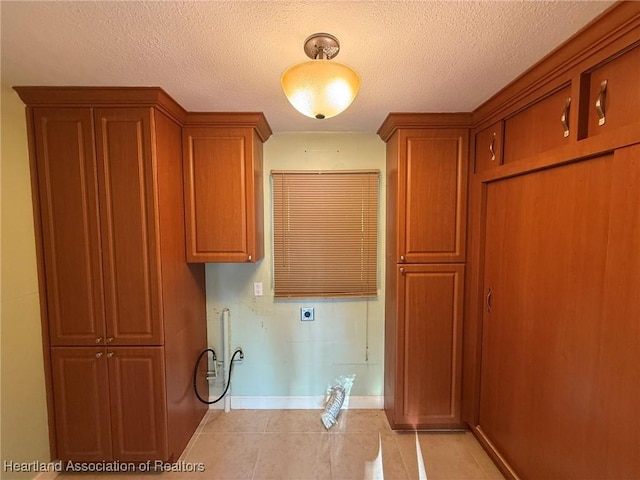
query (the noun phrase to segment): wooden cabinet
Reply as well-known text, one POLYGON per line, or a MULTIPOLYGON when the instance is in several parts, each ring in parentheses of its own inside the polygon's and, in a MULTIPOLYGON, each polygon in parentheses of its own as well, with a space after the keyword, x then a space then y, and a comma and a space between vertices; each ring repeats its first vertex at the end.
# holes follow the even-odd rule
POLYGON ((463 426, 460 415, 461 351, 464 288, 467 180, 469 129, 463 126, 471 120, 465 115, 448 115, 390 114, 378 133, 387 143, 386 281, 385 286, 385 373, 384 402, 386 414, 393 429, 458 428, 463 426))
POLYGON ((107 364, 104 347, 54 347, 51 351, 51 365, 54 387, 53 391, 55 415, 55 426, 57 442, 57 458, 81 461, 99 461, 112 458, 111 427, 109 401, 109 385, 107 364))
POLYGON ((504 144, 503 163, 510 163, 534 156, 549 150, 568 144, 571 139, 572 127, 574 132, 572 137, 575 138, 575 125, 571 125, 571 85, 566 85, 555 91, 538 99, 532 104, 505 119, 504 124, 504 144))
POLYGON ((586 126, 586 136, 594 136, 612 132, 622 127, 636 125, 640 129, 640 40, 624 52, 618 52, 613 56, 585 73, 581 77, 582 82, 588 104, 584 108, 583 122, 586 126))
POLYGON ((477 132, 475 136, 475 174, 496 166, 502 165, 503 161, 503 156, 502 152, 503 144, 503 132, 504 126, 502 120, 477 132))
POLYGON ((397 287, 397 356, 395 377, 402 388, 397 387, 393 409, 394 428, 416 428, 423 426, 447 428, 460 426, 460 391, 461 365, 460 361, 464 286, 464 264, 430 264, 426 265, 409 265, 397 267, 398 282, 397 287))
POLYGON ((165 371, 165 355, 162 347, 115 347, 106 349, 106 358, 108 366, 113 457, 123 461, 137 461, 141 459, 168 459, 168 455, 166 386, 165 371))
POLYGON ((212 121, 212 113, 203 117, 192 114, 190 122, 200 121, 197 125, 189 124, 183 129, 184 173, 187 235, 187 261, 192 262, 255 262, 263 258, 264 252, 263 205, 263 143, 271 133, 264 117, 252 115, 246 122, 255 118, 254 125, 232 127, 207 123, 212 121))
POLYGON ((82 345, 103 344, 106 336, 102 269, 101 240, 98 204, 98 187, 92 110, 85 108, 36 108, 33 113, 33 131, 36 160, 36 169, 32 168, 32 173, 36 178, 39 198, 40 216, 36 221, 41 226, 43 261, 47 268, 43 270, 47 287, 47 305, 50 340, 52 345, 82 345))
POLYGON ((157 211, 158 207, 152 138, 152 123, 158 114, 149 108, 98 108, 93 110, 96 132, 97 170, 100 218, 106 325, 106 343, 113 345, 160 345, 164 343, 163 321, 161 308, 159 243, 157 211))
POLYGON ((397 224, 391 227, 397 232, 396 263, 452 262, 464 262, 465 248, 467 168, 468 160, 468 129, 400 129, 398 133, 398 152, 387 160, 396 164, 390 167, 397 170, 397 224))
POLYGON ((127 89, 22 87, 16 89, 27 105, 34 200, 45 345, 49 346, 47 376, 53 433, 52 457, 64 460, 101 460, 140 461, 158 458, 165 461, 178 458, 207 409, 188 393, 192 390, 194 363, 206 345, 204 266, 189 266, 185 260, 184 194, 182 184, 181 108, 158 88, 127 89))
MULTIPOLYGON (((640 417, 637 406, 640 402, 639 258, 640 152, 640 2, 618 2, 599 17, 472 112, 475 135, 475 168, 469 184, 469 211, 463 344, 462 417, 507 478, 617 479, 638 477, 640 470, 640 417), (496 145, 488 149, 495 135, 496 145)), ((398 310, 401 300, 391 298, 390 310, 398 310)), ((385 361, 394 362, 398 354, 394 350, 385 361)), ((388 380, 385 389, 399 382, 395 379, 388 380)))
POLYGON ((640 470, 640 417, 636 409, 640 401, 640 338, 638 293, 640 289, 640 209, 629 207, 640 205, 640 146, 636 145, 586 160, 489 183, 487 189, 486 236, 484 266, 484 307, 479 428, 522 478, 635 478, 640 470))
POLYGON ((54 347, 51 352, 53 377, 55 385, 54 395, 59 458, 77 461, 101 461, 113 458, 122 461, 140 461, 144 459, 167 459, 166 399, 164 393, 164 353, 162 347, 54 347))
POLYGON ((121 108, 97 109, 35 108, 33 112, 38 166, 38 179, 44 247, 48 308, 50 315, 51 345, 126 345, 161 345, 164 341, 159 297, 159 265, 156 238, 156 208, 150 125, 152 114, 150 109, 121 108), (95 136, 93 125, 98 126, 95 136))

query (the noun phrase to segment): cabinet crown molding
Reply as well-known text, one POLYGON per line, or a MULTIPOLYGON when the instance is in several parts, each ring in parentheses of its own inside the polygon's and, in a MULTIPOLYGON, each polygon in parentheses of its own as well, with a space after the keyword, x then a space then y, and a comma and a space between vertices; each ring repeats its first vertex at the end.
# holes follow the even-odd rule
POLYGON ((158 108, 168 115, 180 125, 238 127, 253 128, 264 143, 271 136, 272 131, 263 113, 259 112, 188 112, 167 93, 160 87, 126 87, 52 86, 15 86, 14 89, 25 104, 30 107, 52 107, 56 106, 75 107, 110 107, 145 106, 158 108))
POLYGON ((30 107, 52 107, 56 106, 75 107, 126 107, 131 106, 142 107, 146 106, 158 108, 180 123, 184 122, 187 111, 160 87, 92 87, 84 86, 80 87, 70 86, 15 86, 14 89, 25 104, 30 107))
POLYGON ((471 128, 471 113, 390 113, 378 130, 377 133, 383 141, 387 142, 397 129, 404 128, 447 128, 456 127, 471 128))
POLYGON ((262 142, 265 142, 273 133, 263 113, 259 112, 187 112, 184 122, 184 126, 220 127, 231 128, 235 127, 242 128, 252 128, 256 131, 262 142))

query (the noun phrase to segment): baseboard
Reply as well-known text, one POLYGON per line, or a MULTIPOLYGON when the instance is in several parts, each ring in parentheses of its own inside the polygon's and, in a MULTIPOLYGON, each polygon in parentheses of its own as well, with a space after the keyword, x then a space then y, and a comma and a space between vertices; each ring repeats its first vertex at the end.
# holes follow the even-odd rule
POLYGON ((473 434, 504 476, 509 480, 520 480, 520 478, 501 454, 498 450, 488 438, 482 430, 480 426, 476 425, 477 426, 471 426, 471 430, 473 434))
MULTIPOLYGON (((324 408, 325 396, 231 396, 230 409, 320 409, 324 408)), ((343 405, 344 409, 383 409, 384 400, 382 396, 348 396, 343 405)), ((219 402, 210 406, 211 409, 224 409, 224 399, 219 402)))

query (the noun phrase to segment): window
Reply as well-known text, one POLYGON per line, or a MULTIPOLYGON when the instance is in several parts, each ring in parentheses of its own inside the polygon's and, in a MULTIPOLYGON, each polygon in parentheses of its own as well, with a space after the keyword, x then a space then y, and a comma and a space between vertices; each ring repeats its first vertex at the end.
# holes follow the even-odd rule
POLYGON ((368 297, 377 295, 377 248, 379 171, 272 171, 273 197, 274 251, 274 297, 368 297))

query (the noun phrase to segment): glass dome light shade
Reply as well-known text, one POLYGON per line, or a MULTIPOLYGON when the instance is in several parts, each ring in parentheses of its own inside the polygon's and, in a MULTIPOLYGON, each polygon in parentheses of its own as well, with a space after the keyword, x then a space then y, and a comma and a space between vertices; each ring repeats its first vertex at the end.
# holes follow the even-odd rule
POLYGON ((296 110, 308 117, 321 119, 333 117, 345 110, 352 102, 357 94, 360 84, 360 78, 354 70, 343 64, 331 60, 320 59, 303 62, 290 67, 282 74, 281 81, 283 90, 287 98, 296 110))

